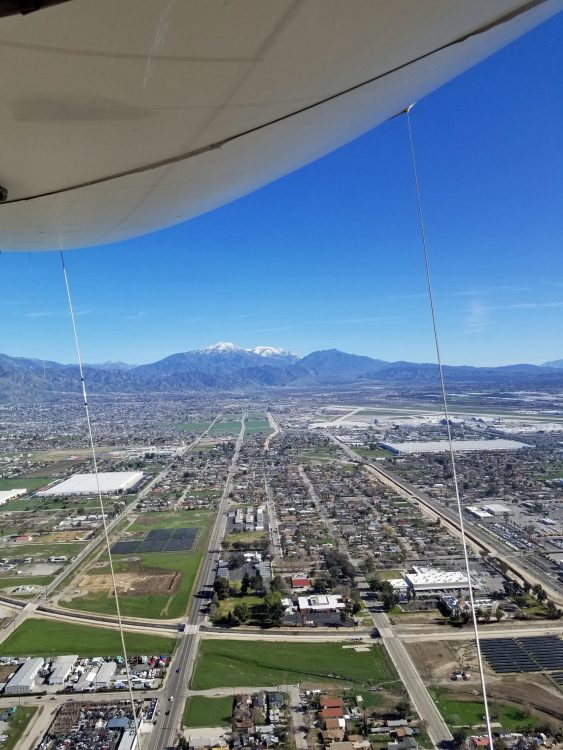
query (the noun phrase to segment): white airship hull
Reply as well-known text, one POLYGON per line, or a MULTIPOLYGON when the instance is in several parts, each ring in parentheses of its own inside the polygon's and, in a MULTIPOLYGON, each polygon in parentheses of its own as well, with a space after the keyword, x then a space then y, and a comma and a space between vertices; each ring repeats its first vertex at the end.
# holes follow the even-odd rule
POLYGON ((0 248, 23 251, 81 247, 117 242, 184 221, 243 195, 331 151, 376 126, 560 10, 563 0, 287 0, 73 0, 24 16, 0 17, 0 129, 3 147, 0 152, 0 183, 8 192, 7 202, 0 205, 0 248))

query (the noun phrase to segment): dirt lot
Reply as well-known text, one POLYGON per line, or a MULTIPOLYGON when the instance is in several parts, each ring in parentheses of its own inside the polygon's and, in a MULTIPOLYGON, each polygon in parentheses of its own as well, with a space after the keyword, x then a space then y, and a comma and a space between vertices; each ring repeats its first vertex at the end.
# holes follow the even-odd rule
MULTIPOLYGON (((428 684, 439 684, 447 688, 449 697, 461 700, 475 700, 476 691, 481 689, 475 685, 479 683, 475 645, 468 641, 453 641, 447 642, 427 641, 407 644, 407 649, 419 670, 424 681, 428 684), (452 682, 448 679, 451 672, 460 669, 469 669, 472 677, 469 681, 452 682)), ((485 663, 487 690, 490 699, 503 703, 511 703, 527 711, 531 708, 544 718, 563 720, 563 696, 547 676, 540 674, 498 675, 485 663)))
POLYGON ((424 680, 438 680, 442 678, 447 679, 452 671, 461 669, 460 658, 464 660, 463 667, 472 665, 472 658, 466 658, 471 655, 461 650, 459 646, 468 646, 466 643, 430 641, 426 642, 414 642, 406 644, 407 649, 424 680))
MULTIPOLYGON (((175 592, 179 583, 180 573, 176 572, 166 573, 132 573, 115 573, 116 583, 119 593, 143 595, 150 594, 171 594, 175 592)), ((108 597, 113 595, 111 575, 85 575, 78 584, 79 590, 83 593, 95 594, 107 592, 108 597)))

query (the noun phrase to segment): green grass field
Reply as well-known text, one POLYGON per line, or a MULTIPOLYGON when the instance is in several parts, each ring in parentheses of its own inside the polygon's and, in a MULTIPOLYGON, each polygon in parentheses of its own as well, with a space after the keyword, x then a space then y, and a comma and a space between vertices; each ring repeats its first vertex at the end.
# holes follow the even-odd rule
POLYGON ((247 417, 245 424, 245 434, 252 434, 261 433, 268 434, 273 432, 267 419, 263 417, 247 417))
POLYGON ((7 738, 2 744, 2 750, 10 750, 17 747, 19 741, 37 710, 35 707, 17 706, 14 714, 8 723, 7 738))
POLYGON ((186 727, 207 727, 230 726, 233 702, 233 696, 213 698, 208 698, 200 696, 194 696, 186 701, 183 717, 183 722, 186 727))
POLYGON ((76 542, 78 543, 49 543, 43 544, 39 543, 35 544, 31 543, 19 544, 12 543, 10 546, 0 547, 0 558, 23 558, 42 559, 54 556, 63 556, 72 557, 79 553, 84 547, 86 543, 76 542))
POLYGON ((238 532, 225 535, 224 540, 224 548, 232 548, 235 543, 240 542, 247 544, 254 544, 259 546, 264 544, 268 537, 268 532, 264 531, 251 531, 247 532, 238 532))
MULTIPOLYGON (((112 656, 121 654, 121 642, 119 632, 115 630, 73 624, 60 621, 36 619, 27 619, 0 646, 0 655, 21 656, 51 656, 76 653, 81 657, 102 656, 112 656)), ((125 632, 126 647, 129 655, 142 655, 171 654, 175 646, 175 639, 141 633, 125 632)))
POLYGON ((128 532, 134 532, 139 531, 146 532, 151 529, 174 528, 204 527, 209 523, 212 513, 208 511, 190 510, 169 513, 163 512, 145 513, 139 514, 132 525, 128 526, 128 532))
MULTIPOLYGON (((437 706, 449 727, 484 724, 485 719, 482 701, 461 701, 443 697, 443 691, 433 689, 432 694, 437 706)), ((492 703, 490 707, 491 719, 500 723, 506 731, 517 731, 533 729, 538 722, 534 717, 514 707, 492 703)))
POLYGON ((370 682, 386 682, 398 679, 383 647, 374 645, 368 653, 358 653, 351 649, 344 649, 340 643, 308 643, 256 642, 212 639, 201 642, 192 683, 192 689, 262 685, 292 684, 303 681, 327 683, 365 685, 370 682))
MULTIPOLYGON (((180 573, 172 592, 166 591, 162 593, 120 593, 120 610, 124 616, 154 619, 174 619, 184 614, 203 554, 209 526, 214 514, 208 511, 183 511, 176 513, 153 513, 141 514, 128 530, 145 532, 152 528, 164 528, 197 526, 201 528, 193 552, 158 552, 135 555, 137 562, 126 559, 128 555, 115 555, 114 560, 115 573, 165 574, 171 571, 180 573)), ((115 600, 106 592, 93 592, 65 602, 61 602, 61 606, 82 611, 114 615, 116 614, 115 600)), ((89 573, 93 575, 108 575, 109 566, 90 569, 89 573)))
POLYGON ((70 509, 74 510, 78 513, 90 508, 99 509, 99 503, 94 500, 87 504, 82 504, 68 500, 60 500, 44 498, 30 497, 24 497, 10 501, 5 505, 0 508, 0 512, 15 511, 23 511, 30 510, 35 511, 54 510, 52 511, 70 509))
POLYGON ((393 454, 389 451, 385 449, 381 448, 369 449, 371 448, 354 448, 354 451, 363 457, 367 459, 386 458, 392 458, 393 454))
MULTIPOLYGON (((182 616, 186 609, 188 601, 202 556, 202 550, 193 552, 149 553, 135 556, 141 558, 133 565, 129 562, 120 562, 116 555, 114 566, 116 572, 131 572, 136 568, 141 575, 144 569, 157 573, 164 573, 168 571, 176 571, 180 573, 180 579, 174 593, 129 594, 120 592, 119 598, 121 614, 125 616, 153 619, 172 619, 182 616)), ((115 600, 105 592, 94 592, 65 602, 60 601, 60 606, 81 611, 116 615, 115 600)), ((91 570, 93 574, 109 573, 108 567, 91 570)))
POLYGON ((241 426, 240 420, 232 420, 228 421, 221 421, 216 423, 210 431, 212 434, 225 433, 236 435, 240 432, 241 426))
POLYGON ((13 479, 0 479, 0 490, 25 489, 31 491, 39 489, 53 481, 52 477, 21 477, 13 479))

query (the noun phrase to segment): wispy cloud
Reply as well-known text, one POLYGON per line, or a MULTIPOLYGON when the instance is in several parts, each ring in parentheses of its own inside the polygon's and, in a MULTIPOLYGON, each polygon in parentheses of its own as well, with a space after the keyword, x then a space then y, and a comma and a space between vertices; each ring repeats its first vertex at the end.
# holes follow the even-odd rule
POLYGON ((522 310, 527 311, 557 309, 563 309, 563 301, 558 300, 554 301, 534 301, 503 304, 487 305, 477 298, 470 302, 469 307, 462 311, 465 315, 465 322, 467 331, 472 333, 482 331, 491 326, 493 322, 493 313, 497 312, 514 311, 522 310))
POLYGON ((489 327, 490 321, 490 309, 486 306, 478 299, 472 299, 466 314, 465 322, 467 331, 474 333, 480 332, 489 327))
MULTIPOLYGON (((516 293, 522 293, 530 291, 530 287, 506 285, 493 285, 476 288, 446 291, 437 291, 432 294, 435 298, 449 297, 480 297, 489 294, 516 293)), ((387 296, 389 300, 428 299, 428 294, 427 290, 422 292, 392 295, 387 296)))
POLYGON ((141 310, 134 313, 128 314, 123 316, 123 319, 131 321, 140 319, 145 317, 146 316, 146 312, 147 311, 141 310))
MULTIPOLYGON (((55 317, 68 316, 69 312, 66 310, 40 310, 36 311, 31 311, 26 313, 25 316, 29 318, 42 318, 55 317)), ((82 316, 89 315, 93 314, 93 311, 86 309, 82 310, 75 310, 74 312, 75 316, 82 316)))

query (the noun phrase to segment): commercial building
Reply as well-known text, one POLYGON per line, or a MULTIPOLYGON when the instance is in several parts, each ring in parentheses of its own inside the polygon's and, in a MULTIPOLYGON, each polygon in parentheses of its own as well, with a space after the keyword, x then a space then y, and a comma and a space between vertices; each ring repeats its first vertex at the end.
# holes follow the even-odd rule
MULTIPOLYGON (((97 494, 98 486, 95 473, 84 474, 77 473, 60 483, 36 494, 40 496, 86 495, 97 494)), ((102 472, 98 474, 99 484, 99 489, 102 494, 119 494, 132 489, 142 481, 144 474, 140 471, 134 472, 102 472)))
POLYGON ((321 594, 302 597, 298 597, 298 605, 299 611, 303 613, 320 612, 329 612, 344 609, 346 605, 340 596, 334 595, 319 595, 321 594))
POLYGON ((116 672, 117 666, 116 662, 111 661, 102 663, 94 681, 94 685, 97 690, 109 687, 110 682, 116 672))
POLYGON ((483 505, 483 509, 488 512, 493 516, 503 516, 506 514, 511 514, 513 513, 512 509, 508 506, 501 503, 491 503, 483 505))
POLYGON ((469 590, 467 575, 459 571, 445 571, 435 568, 413 566, 412 572, 407 572, 404 577, 408 587, 415 593, 417 597, 435 597, 453 591, 464 593, 469 590))
MULTIPOLYGON (((526 444, 516 441, 504 439, 496 439, 492 440, 453 440, 452 444, 454 452, 493 451, 518 450, 530 446, 526 444)), ((446 440, 421 442, 381 443, 382 447, 396 454, 437 453, 445 453, 449 452, 449 442, 446 440)))
POLYGON ((17 695, 18 694, 27 694, 35 691, 35 679, 40 670, 43 666, 44 662, 43 658, 36 657, 25 661, 11 680, 6 685, 4 690, 5 694, 17 695))
POLYGON ((51 666, 52 671, 48 679, 48 685, 63 685, 72 671, 74 665, 78 659, 78 655, 66 655, 57 657, 53 662, 51 666))
POLYGON ((481 509, 476 506, 467 506, 464 510, 476 520, 481 520, 492 517, 492 515, 489 511, 481 509))

